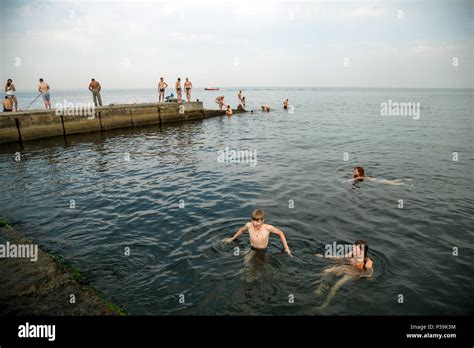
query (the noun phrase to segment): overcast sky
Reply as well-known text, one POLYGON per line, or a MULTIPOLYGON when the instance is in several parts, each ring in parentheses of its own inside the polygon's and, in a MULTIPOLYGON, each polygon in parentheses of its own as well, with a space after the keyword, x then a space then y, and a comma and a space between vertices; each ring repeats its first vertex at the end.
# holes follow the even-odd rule
POLYGON ((54 88, 83 88, 93 76, 108 88, 132 88, 155 87, 159 77, 163 75, 169 84, 177 78, 189 76, 195 86, 245 87, 252 86, 401 87, 474 88, 472 67, 474 22, 473 13, 474 1, 268 1, 261 0, 211 1, 97 1, 3 1, 0 15, 1 81, 13 78, 17 87, 23 89, 36 88, 38 77, 43 77, 54 88))

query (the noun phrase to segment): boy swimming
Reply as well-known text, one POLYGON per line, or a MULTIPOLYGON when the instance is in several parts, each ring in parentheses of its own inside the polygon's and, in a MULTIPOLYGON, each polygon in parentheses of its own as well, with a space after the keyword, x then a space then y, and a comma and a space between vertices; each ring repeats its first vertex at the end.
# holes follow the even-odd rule
POLYGON ((286 238, 283 232, 275 227, 271 225, 264 223, 264 211, 261 209, 256 209, 252 212, 251 217, 252 221, 247 223, 235 233, 233 237, 224 239, 223 242, 227 244, 231 242, 236 239, 246 231, 250 232, 249 233, 250 244, 252 250, 258 252, 265 252, 267 248, 269 240, 270 233, 273 233, 280 237, 282 243, 284 247, 285 252, 291 257, 292 255, 287 243, 286 238))

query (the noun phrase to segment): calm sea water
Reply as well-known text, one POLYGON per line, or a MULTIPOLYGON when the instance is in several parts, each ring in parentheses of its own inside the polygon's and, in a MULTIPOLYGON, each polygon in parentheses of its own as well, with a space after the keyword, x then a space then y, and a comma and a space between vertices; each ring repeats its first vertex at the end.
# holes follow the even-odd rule
MULTIPOLYGON (((2 187, 0 215, 10 220, 42 247, 67 259, 83 272, 91 283, 132 314, 281 314, 285 315, 434 314, 474 314, 473 215, 474 131, 472 90, 332 89, 286 89, 246 88, 244 92, 251 110, 266 102, 276 108, 270 114, 256 112, 187 123, 113 131, 29 142, 21 149, 18 144, 0 145, 0 167, 2 187), (327 294, 316 294, 322 271, 335 263, 314 256, 331 242, 352 243, 355 239, 368 239, 375 266, 374 278, 351 280, 340 289, 328 307, 319 309, 327 294), (265 209, 266 221, 284 231, 295 256, 290 258, 282 252, 279 238, 271 237, 270 254, 264 262, 245 263, 243 254, 249 247, 247 235, 231 246, 220 242, 246 223, 252 210, 258 207, 265 209), (380 116, 380 103, 389 102, 420 102, 420 118, 380 116), (362 165, 369 176, 387 179, 411 178, 402 187, 376 182, 364 182, 354 189, 348 181, 354 165, 362 165), (257 151, 257 165, 217 162, 218 151, 226 149, 257 151), (286 97, 294 107, 294 114, 279 107, 286 97), (23 160, 15 162, 15 152, 20 152, 23 160), (130 256, 123 255, 126 247, 130 247, 130 256), (459 255, 453 257, 453 248, 457 248, 459 255), (125 161, 125 153, 129 153, 131 161, 125 161), (403 295, 404 303, 398 303, 399 295, 403 295), (234 255, 236 245, 242 253, 234 255), (69 207, 73 198, 76 208, 69 207)), ((156 101, 155 90, 103 91, 104 104, 156 101)), ((218 92, 206 92, 195 90, 194 97, 204 100, 206 107, 215 108, 214 97, 222 93, 231 105, 236 106, 238 89, 224 89, 218 92)), ((63 100, 81 102, 91 100, 87 91, 52 91, 52 103, 63 100)), ((23 109, 36 95, 32 93, 17 94, 23 109)))

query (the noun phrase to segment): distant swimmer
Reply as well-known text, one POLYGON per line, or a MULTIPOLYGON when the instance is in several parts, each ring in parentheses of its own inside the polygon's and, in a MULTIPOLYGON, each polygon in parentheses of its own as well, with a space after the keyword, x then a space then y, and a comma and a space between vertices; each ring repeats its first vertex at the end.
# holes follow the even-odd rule
POLYGON ((362 182, 367 179, 368 180, 381 183, 385 183, 398 186, 400 185, 404 185, 404 181, 411 181, 411 179, 396 179, 392 180, 382 179, 371 177, 366 176, 363 168, 359 166, 355 166, 353 170, 353 186, 358 183, 362 182))
POLYGON ((7 96, 6 95, 3 101, 3 112, 12 112, 12 103, 9 97, 7 96))
POLYGON ((220 110, 222 110, 222 108, 223 108, 225 104, 224 103, 224 96, 218 96, 215 100, 215 101, 218 105, 220 110))
POLYGON ((164 102, 165 100, 165 90, 168 86, 169 85, 165 82, 163 77, 160 77, 160 80, 158 86, 159 98, 159 102, 164 102))
POLYGON ((247 223, 235 233, 233 237, 224 239, 223 243, 230 243, 236 239, 246 231, 249 231, 249 236, 251 248, 251 252, 256 253, 266 253, 270 235, 270 233, 273 233, 280 237, 285 252, 290 256, 292 256, 284 233, 274 226, 264 223, 264 211, 261 209, 256 209, 252 212, 251 217, 252 221, 247 223))
POLYGON ((365 278, 372 277, 374 265, 373 260, 368 255, 369 246, 367 240, 356 240, 354 243, 350 252, 342 256, 323 256, 321 253, 316 255, 320 257, 324 257, 336 260, 342 260, 344 264, 331 267, 324 270, 322 275, 323 275, 316 293, 321 294, 325 286, 327 281, 335 275, 338 276, 342 275, 343 277, 338 280, 331 288, 325 301, 322 307, 326 307, 334 297, 336 293, 344 284, 353 279, 358 278, 365 278))
POLYGON ((191 82, 187 76, 184 85, 186 93, 187 101, 190 102, 191 100, 191 91, 192 87, 193 87, 191 82))
POLYGON ((262 111, 265 112, 269 112, 270 110, 270 106, 267 104, 265 104, 261 106, 262 111))
POLYGON ((230 105, 227 106, 226 115, 228 116, 232 116, 233 114, 233 112, 230 105))
POLYGON ((12 79, 8 79, 6 83, 5 88, 6 95, 12 103, 13 107, 15 111, 18 111, 17 99, 15 95, 16 89, 14 84, 13 83, 12 79))
POLYGON ((182 95, 181 80, 179 77, 176 82, 175 87, 177 95, 177 101, 180 102, 182 101, 182 95))
POLYGON ((289 105, 289 101, 287 98, 283 103, 283 107, 286 111, 287 110, 289 105))
POLYGON ((50 88, 48 84, 44 82, 43 78, 40 78, 39 80, 38 91, 41 93, 44 104, 46 109, 51 109, 50 96, 50 92, 49 94, 50 88))

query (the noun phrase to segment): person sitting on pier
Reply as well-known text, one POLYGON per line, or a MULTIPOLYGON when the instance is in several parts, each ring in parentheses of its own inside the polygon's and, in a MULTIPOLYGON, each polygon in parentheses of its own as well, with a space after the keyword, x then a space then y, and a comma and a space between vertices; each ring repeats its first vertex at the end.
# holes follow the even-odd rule
POLYGON ((219 110, 222 110, 225 104, 224 103, 224 96, 218 96, 215 100, 215 101, 219 106, 219 110))
POLYGON ((170 94, 170 95, 165 98, 165 102, 176 102, 178 101, 177 98, 176 99, 173 93, 170 94))
POLYGON ((232 116, 233 114, 233 112, 230 105, 227 106, 226 115, 228 116, 232 116))
POLYGON ((270 108, 268 104, 265 104, 261 106, 262 111, 265 112, 269 112, 270 110, 270 108))
POLYGON ((5 99, 3 101, 3 112, 12 112, 12 102, 8 96, 5 96, 5 99))
POLYGON ((164 102, 165 98, 165 90, 168 86, 169 85, 165 82, 164 81, 163 77, 160 77, 160 81, 158 85, 159 97, 159 102, 164 102))

